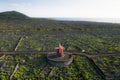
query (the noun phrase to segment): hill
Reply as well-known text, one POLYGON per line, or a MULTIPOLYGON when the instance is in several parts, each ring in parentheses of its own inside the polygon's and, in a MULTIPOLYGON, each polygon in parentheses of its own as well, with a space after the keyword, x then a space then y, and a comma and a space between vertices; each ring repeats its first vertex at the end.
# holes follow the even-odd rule
POLYGON ((0 13, 0 19, 25 19, 29 18, 29 17, 19 12, 15 11, 6 11, 8 12, 4 12, 0 13))
POLYGON ((63 21, 51 19, 45 18, 32 18, 25 15, 19 12, 15 11, 6 11, 8 12, 4 12, 0 13, 0 29, 1 31, 5 30, 9 30, 8 29, 13 31, 13 30, 17 31, 16 30, 22 31, 25 30, 23 31, 35 30, 39 31, 40 30, 44 31, 57 30, 82 30, 82 31, 89 30, 105 30, 106 28, 110 30, 112 27, 112 29, 114 28, 118 28, 120 26, 119 24, 105 23, 92 22, 84 21, 63 21))

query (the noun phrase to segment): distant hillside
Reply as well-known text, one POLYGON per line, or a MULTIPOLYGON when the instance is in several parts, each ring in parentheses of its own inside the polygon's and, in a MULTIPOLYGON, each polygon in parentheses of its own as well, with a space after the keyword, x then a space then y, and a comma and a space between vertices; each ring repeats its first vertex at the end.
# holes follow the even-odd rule
POLYGON ((90 30, 107 30, 105 29, 109 30, 108 29, 110 30, 114 28, 114 29, 118 29, 119 28, 120 30, 120 24, 104 23, 100 22, 102 23, 96 22, 80 21, 63 21, 57 20, 46 18, 32 18, 25 15, 21 13, 14 11, 8 11, 10 12, 6 12, 0 13, 0 31, 7 30, 12 30, 17 31, 15 30, 24 31, 34 30, 43 31, 58 30, 83 30, 81 31, 90 30))
POLYGON ((0 19, 25 19, 29 18, 29 17, 19 12, 15 11, 6 11, 8 12, 4 12, 0 13, 0 19))

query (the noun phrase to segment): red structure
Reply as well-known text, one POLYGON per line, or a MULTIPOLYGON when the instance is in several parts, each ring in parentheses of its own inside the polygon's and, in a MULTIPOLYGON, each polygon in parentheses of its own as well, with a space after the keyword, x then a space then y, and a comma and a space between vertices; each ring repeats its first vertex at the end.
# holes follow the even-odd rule
POLYGON ((59 43, 59 46, 55 49, 57 49, 57 53, 63 53, 63 48, 64 50, 63 45, 62 47, 59 43))
POLYGON ((59 44, 59 46, 55 48, 57 52, 49 54, 47 54, 47 59, 49 63, 55 66, 61 67, 62 65, 62 67, 67 66, 71 64, 73 60, 72 54, 66 54, 64 51, 63 53, 64 47, 59 44))

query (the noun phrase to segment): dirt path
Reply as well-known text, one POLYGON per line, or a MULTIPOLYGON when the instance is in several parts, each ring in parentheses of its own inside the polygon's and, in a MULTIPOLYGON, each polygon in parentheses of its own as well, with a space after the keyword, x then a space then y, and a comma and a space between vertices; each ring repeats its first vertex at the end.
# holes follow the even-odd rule
MULTIPOLYGON (((68 51, 63 53, 69 54, 80 55, 85 56, 90 58, 94 58, 104 56, 111 56, 120 55, 120 53, 103 53, 93 54, 89 54, 80 52, 72 51, 68 51)), ((12 52, 7 51, 4 51, 0 52, 0 54, 34 54, 38 53, 43 54, 54 53, 56 52, 50 51, 10 51, 12 52)))

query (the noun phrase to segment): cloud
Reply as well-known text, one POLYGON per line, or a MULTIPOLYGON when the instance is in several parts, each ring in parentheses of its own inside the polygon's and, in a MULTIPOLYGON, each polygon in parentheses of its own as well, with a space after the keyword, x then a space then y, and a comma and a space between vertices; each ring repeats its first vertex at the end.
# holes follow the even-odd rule
POLYGON ((33 5, 30 3, 12 3, 11 2, 10 7, 18 9, 25 9, 31 7, 33 5))
POLYGON ((10 6, 6 9, 9 10, 13 10, 24 13, 29 16, 29 14, 33 14, 30 12, 35 9, 34 8, 32 4, 30 3, 12 3, 7 6, 10 6))

